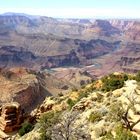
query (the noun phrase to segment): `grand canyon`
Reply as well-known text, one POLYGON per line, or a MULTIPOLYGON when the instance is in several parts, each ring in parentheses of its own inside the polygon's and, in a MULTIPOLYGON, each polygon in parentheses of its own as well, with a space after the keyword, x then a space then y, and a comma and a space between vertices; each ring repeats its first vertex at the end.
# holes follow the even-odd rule
MULTIPOLYGON (((114 140, 126 140, 124 139, 117 139, 115 135, 120 135, 113 126, 115 123, 108 120, 108 116, 113 106, 119 106, 126 109, 119 123, 123 120, 123 132, 134 139, 139 138, 140 129, 139 122, 139 101, 140 90, 139 86, 140 56, 140 20, 136 19, 92 19, 56 18, 14 13, 6 13, 0 15, 0 97, 0 139, 17 140, 43 140, 114 140), (69 124, 69 127, 74 127, 74 131, 68 130, 71 135, 62 135, 64 127, 69 120, 65 120, 70 118, 77 122, 73 124, 69 124), (50 118, 58 119, 58 115, 61 111, 63 117, 57 123, 53 120, 51 126, 54 122, 53 128, 48 124, 47 120, 52 121, 50 118), (41 125, 42 117, 47 112, 46 124, 51 129, 45 128, 41 125), (24 135, 22 124, 29 126, 34 125, 30 127, 30 132, 24 135), (40 128, 43 128, 43 132, 40 132, 40 128), (83 120, 84 126, 80 125, 83 120), (81 113, 73 115, 78 111, 81 113), (126 131, 126 128, 133 132, 126 131), (31 123, 27 125, 23 122, 31 123), (100 134, 96 134, 98 130, 100 134), (57 114, 50 114, 53 112, 57 114), (104 124, 107 126, 103 128, 104 124), (131 99, 130 95, 133 94, 131 99), (47 135, 41 135, 45 133, 47 135)), ((115 107, 116 111, 120 109, 115 107)))
POLYGON ((103 20, 81 19, 57 19, 48 17, 23 15, 21 14, 8 13, 0 16, 0 66, 5 68, 22 66, 27 68, 31 68, 37 70, 42 70, 55 68, 62 67, 72 67, 81 68, 87 71, 92 75, 98 76, 103 75, 109 72, 113 72, 113 69, 123 71, 136 72, 140 70, 139 65, 139 58, 140 20, 125 20, 117 19, 103 20), (109 61, 111 57, 115 58, 109 61), (100 70, 104 70, 101 73, 100 70))

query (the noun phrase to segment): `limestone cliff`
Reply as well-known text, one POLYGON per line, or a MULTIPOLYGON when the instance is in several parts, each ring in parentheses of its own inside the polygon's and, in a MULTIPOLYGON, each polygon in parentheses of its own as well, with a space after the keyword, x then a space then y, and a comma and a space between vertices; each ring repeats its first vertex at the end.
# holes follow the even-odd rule
POLYGON ((19 103, 25 111, 25 112, 28 111, 33 108, 41 101, 46 97, 46 93, 44 93, 42 88, 37 78, 37 76, 30 71, 25 70, 27 69, 21 68, 13 68, 9 70, 4 70, 2 69, 0 73, 0 87, 1 91, 0 96, 1 96, 0 101, 1 104, 6 103, 12 102, 14 101, 19 103))

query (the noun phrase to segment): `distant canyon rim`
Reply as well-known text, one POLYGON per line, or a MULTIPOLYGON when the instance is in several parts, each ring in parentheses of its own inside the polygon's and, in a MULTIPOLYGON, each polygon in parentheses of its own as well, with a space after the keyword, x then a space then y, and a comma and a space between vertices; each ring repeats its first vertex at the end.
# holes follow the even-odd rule
POLYGON ((8 13, 0 15, 0 68, 23 67, 30 68, 38 71, 47 69, 52 72, 56 75, 63 77, 63 72, 77 69, 88 72, 90 75, 98 77, 102 76, 115 71, 126 72, 134 73, 140 70, 140 20, 108 19, 110 20, 82 19, 58 19, 49 17, 41 16, 32 16, 24 14, 8 13))

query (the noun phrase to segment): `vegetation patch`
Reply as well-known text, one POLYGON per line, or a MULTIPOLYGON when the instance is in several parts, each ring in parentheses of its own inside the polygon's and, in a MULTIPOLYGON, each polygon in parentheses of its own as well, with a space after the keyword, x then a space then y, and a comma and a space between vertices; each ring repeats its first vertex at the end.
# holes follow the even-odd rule
POLYGON ((124 85, 124 81, 128 80, 128 76, 126 74, 114 75, 116 74, 111 74, 107 76, 106 76, 101 79, 103 83, 103 85, 101 89, 101 90, 106 92, 115 90, 116 89, 122 88, 124 85))
POLYGON ((22 126, 19 131, 20 132, 18 132, 20 136, 22 136, 29 132, 33 130, 34 126, 30 123, 28 122, 24 122, 22 125, 22 126))
POLYGON ((77 99, 76 101, 69 98, 67 101, 67 103, 69 107, 69 109, 73 109, 71 108, 77 103, 77 99))
POLYGON ((39 121, 41 128, 40 130, 41 136, 40 140, 52 140, 51 137, 52 133, 51 129, 58 121, 59 117, 61 113, 60 112, 56 112, 52 111, 50 112, 44 113, 41 117, 39 121))
POLYGON ((100 121, 102 118, 102 114, 100 112, 94 111, 96 112, 92 112, 89 117, 89 121, 93 123, 96 122, 100 121))
POLYGON ((113 136, 111 132, 109 132, 104 136, 103 136, 101 140, 137 140, 137 137, 131 133, 131 131, 124 128, 123 127, 122 125, 118 125, 115 130, 114 133, 115 131, 115 136, 113 136))

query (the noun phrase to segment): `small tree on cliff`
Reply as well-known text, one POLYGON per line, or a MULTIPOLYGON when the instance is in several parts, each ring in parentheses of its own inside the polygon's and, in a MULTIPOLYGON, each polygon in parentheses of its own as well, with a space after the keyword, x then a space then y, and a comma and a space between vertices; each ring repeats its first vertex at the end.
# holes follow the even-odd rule
POLYGON ((65 112, 62 117, 59 121, 57 125, 55 125, 52 129, 52 137, 53 139, 62 140, 75 140, 73 139, 78 140, 91 140, 90 134, 87 133, 87 130, 84 129, 84 126, 87 126, 83 124, 78 124, 77 126, 76 122, 79 116, 79 112, 71 111, 69 112, 65 112))
POLYGON ((133 110, 135 113, 135 108, 136 110, 135 106, 136 104, 140 104, 140 101, 139 103, 136 99, 138 98, 135 96, 134 97, 134 92, 136 92, 135 90, 128 96, 126 96, 127 100, 128 98, 129 104, 125 105, 125 108, 121 102, 119 102, 119 101, 112 104, 109 109, 108 119, 113 121, 120 122, 122 123, 124 127, 131 131, 133 130, 134 126, 138 124, 140 121, 140 119, 138 119, 138 120, 134 122, 130 120, 129 115, 130 110, 133 110))
POLYGON ((86 132, 85 128, 83 131, 83 125, 79 124, 80 125, 75 125, 76 122, 78 118, 79 114, 79 112, 71 111, 69 112, 65 112, 61 114, 61 118, 59 114, 59 118, 57 113, 57 116, 54 112, 48 113, 41 119, 42 128, 44 128, 41 131, 42 135, 41 136, 41 140, 75 140, 91 140, 90 135, 86 132))

